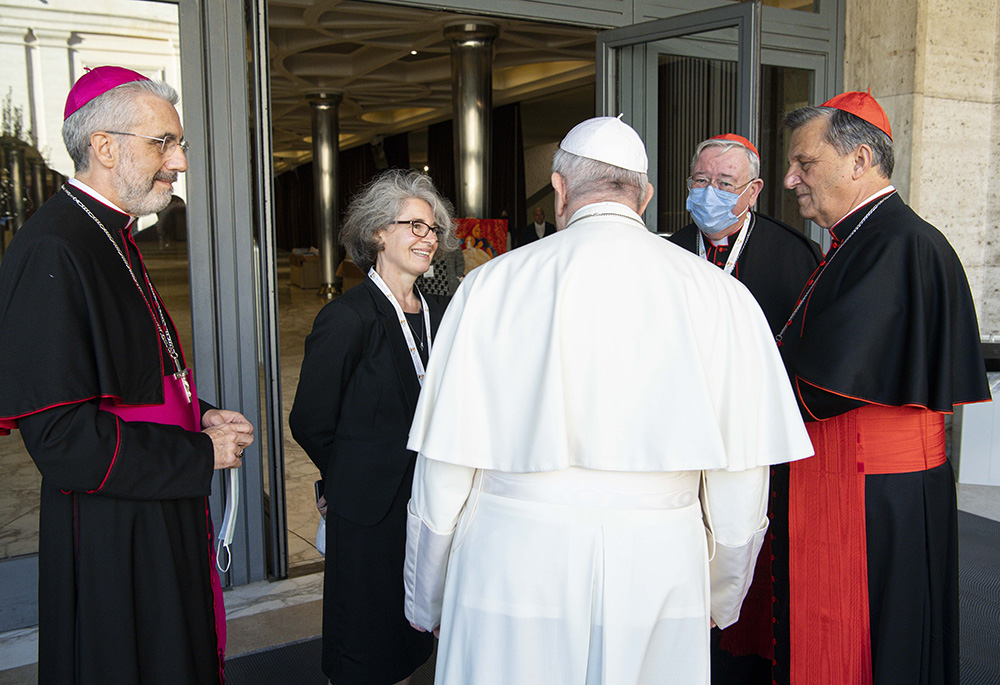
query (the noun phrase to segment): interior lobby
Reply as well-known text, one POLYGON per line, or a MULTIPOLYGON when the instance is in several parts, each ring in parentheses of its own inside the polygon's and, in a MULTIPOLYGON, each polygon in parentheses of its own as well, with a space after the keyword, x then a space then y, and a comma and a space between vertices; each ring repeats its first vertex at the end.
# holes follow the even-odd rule
MULTIPOLYGON (((313 639, 320 634, 323 556, 316 549, 315 467, 291 436, 288 421, 308 334, 319 310, 351 283, 338 276, 337 224, 349 198, 378 171, 395 166, 425 170, 455 203, 459 216, 506 220, 510 239, 498 251, 510 250, 538 207, 552 220, 551 159, 561 137, 577 123, 596 114, 623 112, 648 143, 656 199, 645 216, 649 229, 666 237, 689 222, 684 203, 691 154, 697 141, 724 130, 751 134, 761 152, 764 189, 757 208, 829 246, 827 233, 799 217, 794 196, 782 188, 788 142, 781 125, 783 113, 848 89, 872 88, 898 130, 896 187, 914 208, 945 233, 966 265, 985 342, 1000 336, 1000 241, 990 234, 1000 221, 1000 123, 1000 58, 963 54, 977 39, 1000 31, 1000 0, 965 18, 928 0, 900 1, 893 12, 858 0, 771 0, 757 6, 757 72, 748 75, 743 52, 747 29, 736 20, 724 26, 683 25, 685 14, 749 4, 722 0, 443 1, 275 0, 157 2, 114 0, 85 13, 70 0, 35 3, 1 0, 3 48, 17 51, 2 69, 34 137, 23 136, 48 165, 35 176, 28 163, 20 222, 73 171, 58 135, 60 100, 81 68, 115 62, 172 83, 179 89, 191 169, 176 190, 186 201, 186 229, 157 235, 154 216, 140 223, 139 246, 211 402, 240 407, 258 426, 258 439, 241 474, 243 491, 232 570, 225 576, 231 659, 313 639), (954 193, 936 192, 976 148, 987 152, 981 190, 969 203, 953 203, 954 193), (462 38, 490 34, 474 51, 486 64, 487 78, 458 77, 462 38), (459 117, 489 112, 489 134, 463 139, 459 117), (635 26, 671 18, 682 25, 649 39, 635 26), (477 192, 463 186, 471 168, 486 168, 487 180, 477 192), (983 59, 990 64, 989 89, 974 82, 983 59), (60 76, 41 89, 39 75, 50 66, 60 76), (955 153, 954 140, 971 141, 955 153)), ((37 631, 31 621, 31 584, 37 578, 39 475, 16 433, 0 440, 0 586, 15 588, 7 624, 0 622, 0 684, 35 682, 37 631)), ((950 423, 949 450, 984 451, 957 484, 961 512, 1000 522, 1000 448, 990 411, 950 423)), ((217 527, 225 505, 225 487, 217 477, 211 504, 217 527)), ((0 244, 14 234, 14 220, 3 223, 0 244)), ((1000 654, 981 668, 1000 670, 1000 654)))

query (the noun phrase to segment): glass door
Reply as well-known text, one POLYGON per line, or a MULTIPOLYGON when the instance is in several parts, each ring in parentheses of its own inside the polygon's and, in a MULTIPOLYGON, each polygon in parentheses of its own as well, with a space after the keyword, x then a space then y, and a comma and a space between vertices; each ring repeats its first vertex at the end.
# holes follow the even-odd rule
POLYGON ((623 119, 635 128, 645 142, 650 163, 648 177, 656 192, 644 215, 648 228, 659 233, 670 234, 689 222, 684 206, 691 155, 699 141, 722 132, 736 132, 758 145, 760 136, 761 49, 760 42, 761 6, 757 0, 628 26, 597 34, 597 111, 605 115, 624 114, 623 119))

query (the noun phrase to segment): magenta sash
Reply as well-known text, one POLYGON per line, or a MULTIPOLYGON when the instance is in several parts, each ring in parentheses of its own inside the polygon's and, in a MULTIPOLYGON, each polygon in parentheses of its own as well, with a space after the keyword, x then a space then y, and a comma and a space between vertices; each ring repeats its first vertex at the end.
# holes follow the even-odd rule
MULTIPOLYGON (((103 398, 100 403, 100 409, 114 414, 125 421, 140 421, 179 426, 187 430, 196 432, 201 430, 201 413, 193 376, 189 370, 189 383, 192 401, 188 402, 182 381, 169 374, 164 376, 164 403, 155 405, 129 405, 115 404, 115 398, 103 398)), ((226 616, 220 579, 216 567, 216 557, 213 542, 214 532, 206 501, 206 515, 208 526, 208 545, 210 553, 210 578, 213 591, 215 621, 221 677, 226 641, 226 616)))
POLYGON ((194 380, 190 370, 188 370, 191 395, 191 402, 187 401, 182 381, 176 378, 172 373, 163 377, 164 395, 164 403, 153 405, 126 405, 118 403, 118 398, 104 397, 100 403, 100 409, 115 414, 125 421, 142 421, 163 424, 176 425, 191 431, 201 431, 200 409, 194 380))

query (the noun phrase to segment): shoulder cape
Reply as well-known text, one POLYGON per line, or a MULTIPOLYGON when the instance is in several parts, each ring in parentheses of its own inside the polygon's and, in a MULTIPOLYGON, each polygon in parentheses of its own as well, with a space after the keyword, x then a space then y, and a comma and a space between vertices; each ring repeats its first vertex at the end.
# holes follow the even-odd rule
MULTIPOLYGON (((832 255, 813 292, 783 337, 782 353, 800 395, 807 385, 836 397, 894 406, 918 406, 940 412, 951 412, 955 405, 990 399, 980 344, 980 335, 975 309, 965 272, 953 248, 938 230, 923 220, 895 194, 887 198, 860 229, 832 255)), ((821 402, 805 407, 814 418, 827 418, 842 412, 821 402)), ((850 218, 856 226, 873 203, 869 203, 850 218)), ((852 226, 845 226, 843 232, 846 237, 852 226)))
POLYGON ((555 235, 492 260, 467 276, 448 309, 437 335, 407 446, 431 459, 473 467, 518 472, 558 470, 572 466, 609 470, 651 471, 719 468, 741 470, 808 456, 813 454, 770 332, 749 291, 716 267, 651 234, 636 222, 589 216, 555 235))
MULTIPOLYGON (((16 427, 16 419, 54 406, 103 397, 117 398, 123 404, 158 404, 163 402, 162 369, 159 338, 147 307, 116 251, 97 225, 61 190, 42 206, 18 232, 0 263, 0 422, 0 428, 16 427)), ((114 235, 125 225, 127 218, 81 192, 74 192, 114 235)))

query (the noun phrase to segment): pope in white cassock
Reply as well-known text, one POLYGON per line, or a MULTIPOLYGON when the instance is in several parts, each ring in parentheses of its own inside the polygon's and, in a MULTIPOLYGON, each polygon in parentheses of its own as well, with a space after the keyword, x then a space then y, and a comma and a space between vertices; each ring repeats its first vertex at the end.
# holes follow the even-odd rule
POLYGON ((644 145, 634 130, 616 118, 604 117, 581 122, 561 143, 552 165, 558 233, 492 260, 466 276, 439 328, 407 445, 418 454, 409 511, 405 579, 407 618, 420 629, 440 628, 436 684, 708 683, 710 621, 724 627, 736 621, 765 532, 769 465, 813 454, 767 322, 748 290, 713 265, 647 231, 640 216, 652 196, 644 145))

